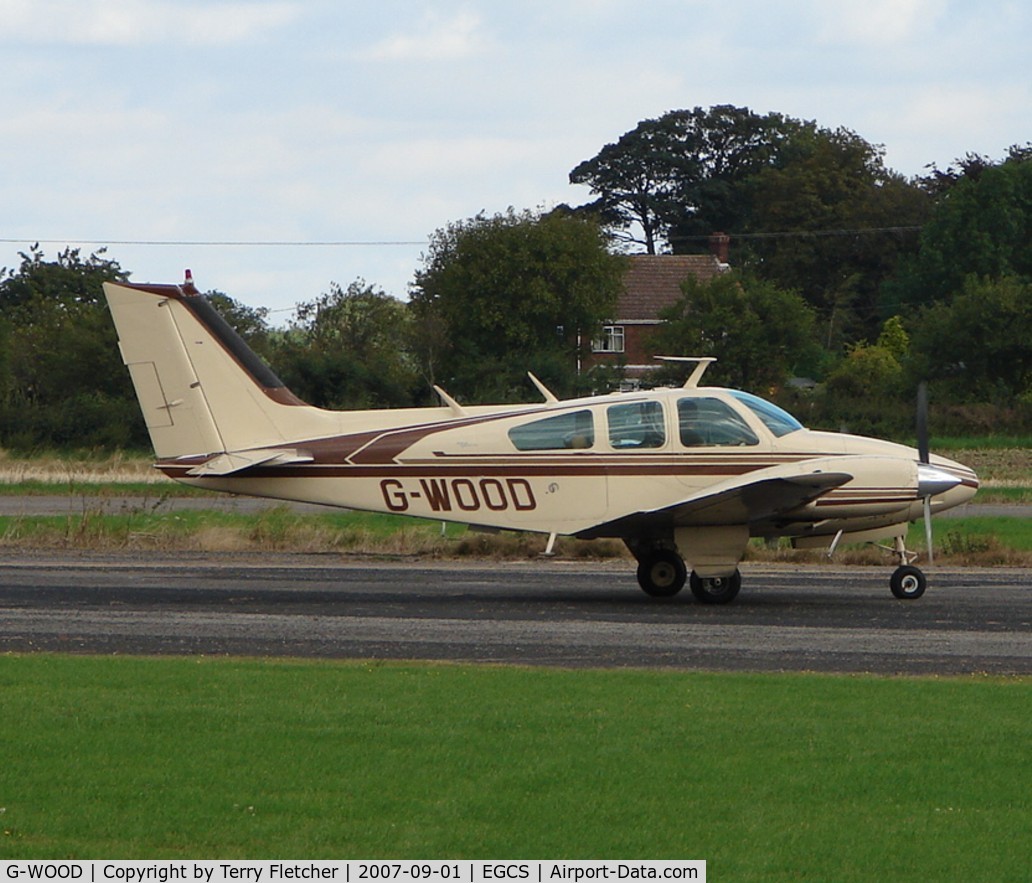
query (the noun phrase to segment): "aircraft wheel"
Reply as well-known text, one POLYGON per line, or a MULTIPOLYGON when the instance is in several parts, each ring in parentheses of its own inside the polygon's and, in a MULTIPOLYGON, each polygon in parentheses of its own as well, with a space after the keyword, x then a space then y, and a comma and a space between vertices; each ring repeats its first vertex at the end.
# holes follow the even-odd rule
POLYGON ((690 588, 692 593, 699 602, 706 604, 727 604, 735 599, 741 587, 741 574, 737 568, 731 576, 725 577, 701 578, 693 570, 690 576, 690 588))
POLYGON ((924 593, 927 581, 925 574, 918 568, 912 565, 902 565, 895 570, 890 579, 890 588, 894 596, 899 599, 917 599, 924 593))
POLYGON ((687 576, 687 568, 682 558, 674 551, 659 549, 646 554, 640 559, 637 571, 637 578, 640 586, 649 595, 655 597, 670 597, 676 595, 684 586, 687 576))

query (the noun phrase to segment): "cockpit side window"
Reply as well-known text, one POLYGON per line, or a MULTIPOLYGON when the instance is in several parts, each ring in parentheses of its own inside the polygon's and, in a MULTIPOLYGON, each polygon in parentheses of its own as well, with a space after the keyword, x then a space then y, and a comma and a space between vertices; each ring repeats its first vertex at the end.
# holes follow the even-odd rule
POLYGON ((790 414, 781 408, 766 400, 739 390, 730 390, 730 394, 751 409, 757 416, 776 437, 781 437, 790 433, 804 428, 800 422, 790 414))
POLYGON ((759 443, 759 439, 741 417, 727 404, 719 399, 707 397, 680 398, 677 405, 680 441, 685 447, 710 446, 733 446, 754 445, 759 443))
POLYGON ((594 430, 592 414, 588 409, 556 415, 511 428, 508 432, 509 439, 519 451, 530 451, 592 448, 594 442, 594 430))
POLYGON ((654 401, 645 401, 613 405, 606 409, 610 444, 613 448, 624 449, 660 448, 665 442, 666 436, 662 403, 654 401))

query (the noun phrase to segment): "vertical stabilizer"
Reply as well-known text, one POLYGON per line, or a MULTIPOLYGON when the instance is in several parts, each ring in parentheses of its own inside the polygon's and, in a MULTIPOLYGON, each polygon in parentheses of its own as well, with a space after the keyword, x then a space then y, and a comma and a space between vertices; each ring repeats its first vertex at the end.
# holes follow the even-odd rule
POLYGON ((104 283, 104 291, 117 329, 122 357, 130 372, 156 454, 161 459, 245 450, 280 445, 305 433, 310 437, 333 431, 333 414, 306 405, 294 396, 189 282, 183 286, 104 283))

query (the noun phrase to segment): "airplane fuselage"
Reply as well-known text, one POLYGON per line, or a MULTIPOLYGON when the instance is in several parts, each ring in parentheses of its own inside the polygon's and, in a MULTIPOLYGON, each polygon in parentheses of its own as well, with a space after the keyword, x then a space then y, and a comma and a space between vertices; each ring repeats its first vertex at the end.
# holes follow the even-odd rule
MULTIPOLYGON (((850 472, 853 480, 775 520, 756 521, 750 525, 750 536, 827 536, 908 522, 922 517, 922 498, 918 493, 918 452, 913 448, 870 438, 796 428, 776 437, 760 418, 725 389, 697 388, 608 395, 548 405, 471 408, 465 417, 436 408, 402 412, 409 422, 327 438, 280 442, 312 459, 287 465, 259 465, 240 474, 212 477, 188 475, 205 457, 160 462, 158 467, 174 479, 213 490, 467 523, 488 527, 562 534, 621 535, 592 529, 641 509, 643 498, 651 510, 660 510, 686 498, 743 478, 794 474, 801 467, 850 472), (682 439, 678 406, 687 401, 719 402, 741 421, 720 437, 682 439), (519 430, 552 420, 556 437, 548 438, 548 425, 530 450, 519 450, 519 430), (612 425, 612 417, 643 408, 654 422, 612 425)), ((947 458, 933 457, 932 464, 958 479, 956 485, 933 499, 933 513, 968 501, 978 486, 974 471, 947 458)))

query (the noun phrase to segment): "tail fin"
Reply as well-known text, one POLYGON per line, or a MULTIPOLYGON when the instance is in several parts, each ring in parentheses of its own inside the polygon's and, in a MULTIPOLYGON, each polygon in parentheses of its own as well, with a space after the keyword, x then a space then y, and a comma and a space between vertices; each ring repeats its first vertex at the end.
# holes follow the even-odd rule
POLYGON ((160 459, 233 452, 280 445, 300 437, 316 437, 333 431, 333 413, 310 407, 295 397, 188 281, 183 286, 118 283, 104 283, 104 291, 118 332, 121 355, 130 372, 155 452, 160 459))

